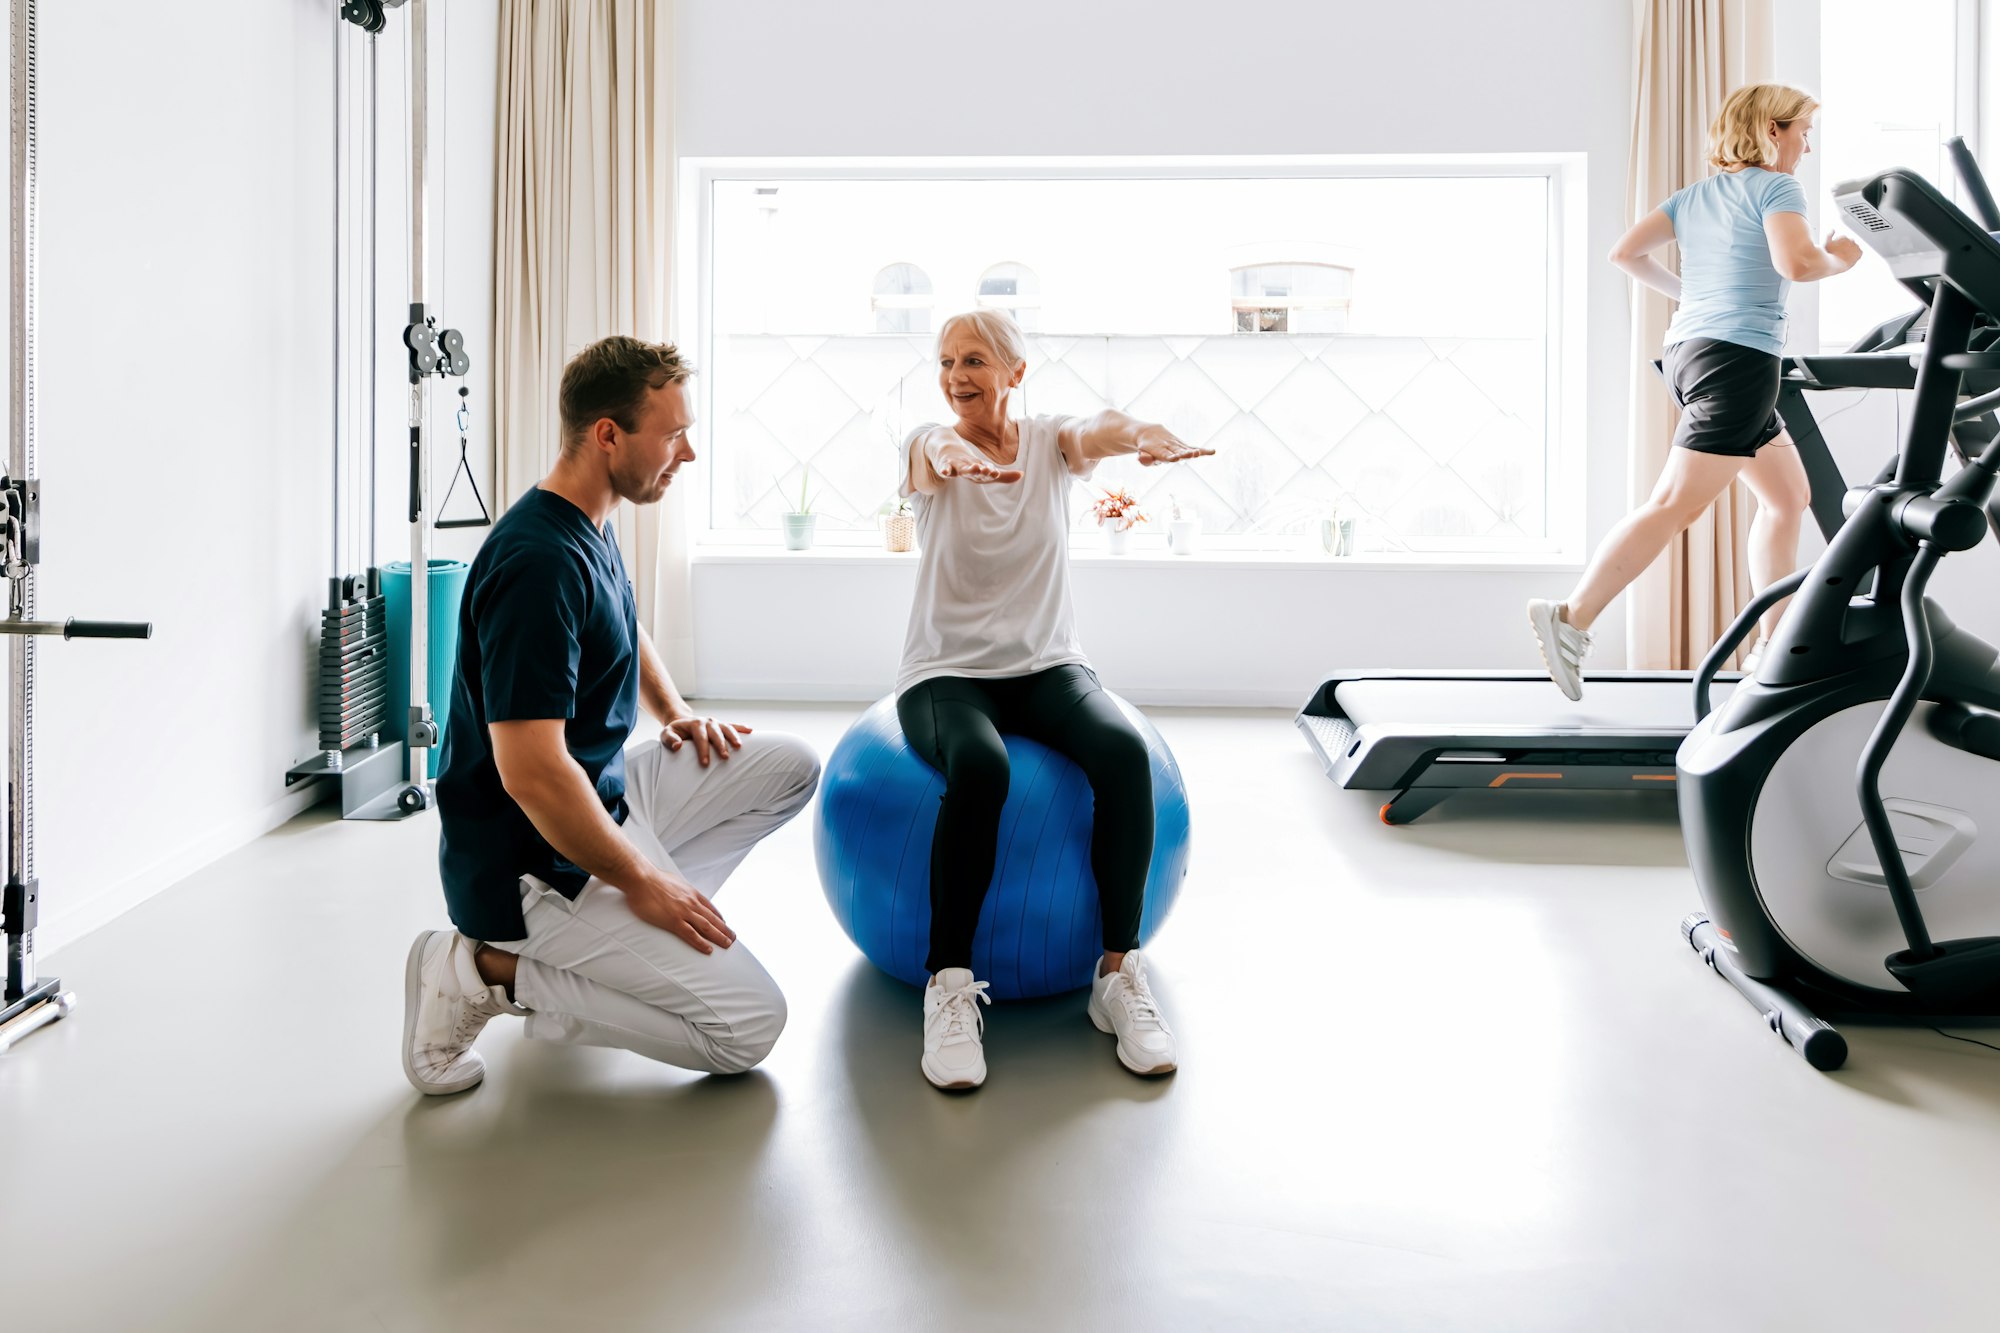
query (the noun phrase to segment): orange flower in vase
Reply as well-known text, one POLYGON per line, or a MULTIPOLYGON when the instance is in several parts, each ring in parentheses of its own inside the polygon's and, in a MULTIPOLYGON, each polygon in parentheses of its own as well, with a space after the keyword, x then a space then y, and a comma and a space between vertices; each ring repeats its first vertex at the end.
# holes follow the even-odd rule
POLYGON ((1107 550, 1113 554, 1124 554, 1131 528, 1137 524, 1146 522, 1147 518, 1135 499, 1124 488, 1114 488, 1104 492, 1092 505, 1098 524, 1106 530, 1107 550))

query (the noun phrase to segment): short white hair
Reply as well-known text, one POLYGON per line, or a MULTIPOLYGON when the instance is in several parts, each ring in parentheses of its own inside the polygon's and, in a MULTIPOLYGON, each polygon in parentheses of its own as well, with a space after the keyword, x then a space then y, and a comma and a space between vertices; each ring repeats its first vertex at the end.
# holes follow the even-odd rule
POLYGON ((937 338, 937 350, 940 354, 944 341, 960 325, 967 325, 976 336, 1006 362, 1009 369, 1025 361, 1026 342, 1024 333, 1014 319, 1004 311, 992 309, 978 309, 948 316, 940 326, 937 338))

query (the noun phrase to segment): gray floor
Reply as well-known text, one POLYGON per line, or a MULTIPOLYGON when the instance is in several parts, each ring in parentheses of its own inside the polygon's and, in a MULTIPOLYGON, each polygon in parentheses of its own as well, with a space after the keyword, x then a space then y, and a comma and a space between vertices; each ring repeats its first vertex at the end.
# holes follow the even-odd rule
MULTIPOLYGON (((1153 951, 1159 991, 1182 1037, 1183 1072, 1160 1083, 1125 1076, 1075 998, 992 1011, 987 1089, 945 1098, 920 1080, 917 997, 863 964, 831 923, 813 877, 809 816, 756 852, 718 902, 790 993, 793 1025, 761 1072, 703 1080, 620 1053, 544 1047, 497 1028, 482 1042, 493 1072, 473 1094, 434 1102, 410 1093, 396 1062, 400 966, 411 934, 439 920, 432 822, 364 826, 303 817, 78 943, 56 960, 83 1007, 0 1061, 0 1214, 5 1226, 4 1324, 21 1330, 882 1329, 1993 1329, 1988 1264, 2000 1241, 2000 1055, 1925 1032, 1856 1030, 1849 1071, 1823 1077, 1789 1054, 1681 943, 1674 927, 1693 898, 1669 804, 1656 796, 1448 805, 1409 829, 1381 827, 1372 800, 1325 784, 1284 716, 1158 712, 1188 776, 1198 841, 1189 889, 1153 951)), ((750 708, 727 715, 798 730, 827 750, 855 710, 750 708)))

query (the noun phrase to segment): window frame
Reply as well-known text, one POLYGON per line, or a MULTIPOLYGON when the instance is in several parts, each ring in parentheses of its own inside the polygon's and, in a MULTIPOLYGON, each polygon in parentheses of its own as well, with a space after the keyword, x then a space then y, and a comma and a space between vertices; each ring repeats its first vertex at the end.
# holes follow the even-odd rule
MULTIPOLYGON (((687 157, 680 160, 671 327, 698 367, 713 363, 715 189, 718 184, 827 180, 1017 180, 1536 177, 1545 182, 1548 352, 1544 384, 1547 451, 1544 503, 1549 522, 1547 537, 1500 549, 1469 543, 1460 549, 1493 565, 1570 563, 1583 558, 1589 488, 1587 448, 1588 166, 1584 152, 1361 155, 1086 157, 687 157)), ((782 534, 715 526, 715 471, 711 470, 691 507, 691 544, 696 552, 777 550, 782 534)), ((1264 554, 1284 562, 1319 548, 1310 537, 1277 546, 1269 535, 1203 535, 1203 550, 1225 559, 1264 554)), ((1415 551, 1369 551, 1364 558, 1370 563, 1425 565, 1451 555, 1452 542, 1415 551)), ((815 545, 848 552, 879 544, 879 538, 862 531, 822 534, 815 545)), ((698 373, 694 379, 697 421, 716 421, 712 381, 698 373)), ((1072 538, 1073 552, 1090 550, 1089 539, 1072 538)))

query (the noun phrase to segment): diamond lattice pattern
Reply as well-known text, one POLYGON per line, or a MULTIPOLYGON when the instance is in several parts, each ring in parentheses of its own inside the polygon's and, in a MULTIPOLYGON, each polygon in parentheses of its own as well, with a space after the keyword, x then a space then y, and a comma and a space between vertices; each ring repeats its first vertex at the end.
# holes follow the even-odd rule
MULTIPOLYGON (((1215 448, 1216 456, 1185 467, 1150 470, 1124 458, 1107 462, 1092 479, 1096 486, 1126 486, 1161 520, 1171 505, 1199 515, 1210 534, 1310 534, 1330 511, 1358 518, 1382 545, 1508 548, 1546 535, 1546 348, 1540 340, 1273 336, 1144 337, 1039 335, 1030 337, 1029 370, 1015 403, 1024 414, 1090 414, 1110 407, 1165 424, 1188 443, 1215 448)), ((715 355, 713 445, 730 482, 714 497, 718 529, 772 529, 807 484, 823 531, 873 529, 880 507, 896 493, 896 446, 907 429, 944 416, 929 338, 920 336, 799 337, 742 334, 721 340, 715 355)), ((1079 492, 1077 527, 1090 526, 1086 494, 1079 492)))

